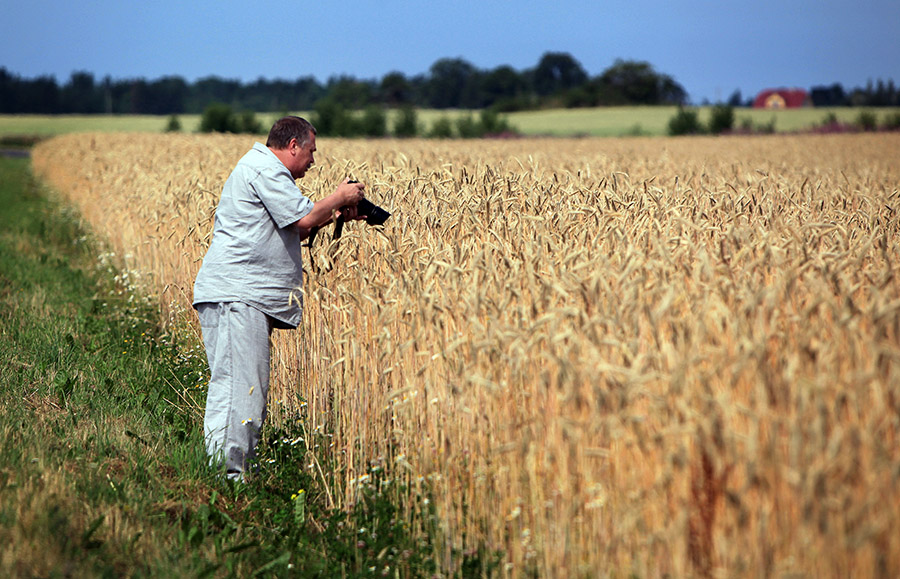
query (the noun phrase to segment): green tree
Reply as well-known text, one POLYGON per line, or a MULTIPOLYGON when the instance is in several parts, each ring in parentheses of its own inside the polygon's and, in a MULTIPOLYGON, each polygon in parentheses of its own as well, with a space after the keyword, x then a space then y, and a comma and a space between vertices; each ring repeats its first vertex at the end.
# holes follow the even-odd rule
POLYGON ((653 105, 658 104, 683 104, 686 100, 686 91, 669 76, 658 74, 648 62, 628 61, 619 59, 599 77, 601 82, 618 95, 624 103, 653 105))
POLYGON ((383 77, 380 84, 379 90, 381 101, 390 106, 399 106, 408 104, 412 102, 413 96, 412 85, 403 73, 399 72, 390 72, 383 77))
POLYGON ((92 114, 102 112, 102 93, 96 85, 92 74, 82 71, 72 73, 69 82, 63 86, 61 97, 64 104, 65 112, 69 112, 81 114, 92 114))
POLYGON ((353 110, 357 110, 376 102, 377 88, 371 82, 358 80, 349 76, 341 76, 330 79, 327 86, 327 91, 328 97, 344 108, 353 110))
POLYGON ((556 94, 581 85, 587 81, 588 77, 580 63, 567 53, 548 52, 543 55, 534 71, 533 76, 534 89, 539 96, 546 96, 556 94))
POLYGON ((510 66, 500 66, 488 72, 482 76, 480 92, 486 106, 499 106, 508 108, 511 104, 521 100, 526 95, 527 84, 524 78, 510 66))
POLYGON ((428 83, 428 101, 431 106, 438 109, 453 108, 474 108, 477 92, 477 72, 474 66, 462 59, 441 59, 434 63, 430 69, 431 77, 428 83))

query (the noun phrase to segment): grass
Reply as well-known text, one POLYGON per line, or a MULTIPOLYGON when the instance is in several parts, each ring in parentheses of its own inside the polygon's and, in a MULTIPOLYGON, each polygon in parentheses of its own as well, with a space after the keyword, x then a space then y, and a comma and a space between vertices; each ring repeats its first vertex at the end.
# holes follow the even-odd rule
MULTIPOLYGON (((639 107, 635 106, 580 109, 559 109, 517 112, 508 114, 509 123, 522 134, 528 136, 584 136, 607 137, 630 136, 658 136, 666 134, 669 120, 677 113, 677 107, 639 107)), ((169 116, 135 115, 0 115, 0 139, 27 136, 45 137, 76 132, 164 132, 169 116)), ((735 126, 739 128, 746 119, 756 127, 773 125, 776 132, 793 132, 807 130, 821 125, 826 117, 833 113, 840 123, 854 124, 863 110, 873 112, 881 123, 890 116, 900 113, 900 109, 822 108, 792 109, 774 111, 757 109, 735 108, 735 126)), ((421 110, 418 114, 419 123, 429 128, 439 119, 446 118, 452 121, 474 113, 463 110, 421 110)), ((196 132, 200 124, 200 115, 178 115, 184 132, 196 132)), ((259 113, 258 117, 263 127, 269 127, 277 117, 277 113, 259 113)), ((700 121, 706 123, 709 117, 709 107, 700 107, 700 121)), ((309 118, 309 110, 294 113, 309 118)))
POLYGON ((313 479, 308 466, 318 460, 299 436, 303 421, 268 429, 260 451, 260 469, 251 484, 235 486, 218 478, 205 465, 200 424, 206 372, 202 356, 157 330, 155 305, 138 297, 128 286, 127 276, 96 257, 101 245, 80 227, 77 214, 47 197, 31 176, 25 159, 0 159, 0 429, 4 443, 0 448, 0 577, 182 576, 250 576, 254 574, 312 576, 371 576, 374 572, 413 577, 435 571, 429 536, 414 536, 374 472, 370 483, 360 487, 356 504, 346 512, 328 507, 329 490, 313 479))
MULTIPOLYGON (((0 115, 0 136, 23 135, 48 136, 78 132, 164 132, 169 116, 139 115, 0 115)), ((184 131, 194 131, 199 127, 200 115, 179 115, 184 131)))

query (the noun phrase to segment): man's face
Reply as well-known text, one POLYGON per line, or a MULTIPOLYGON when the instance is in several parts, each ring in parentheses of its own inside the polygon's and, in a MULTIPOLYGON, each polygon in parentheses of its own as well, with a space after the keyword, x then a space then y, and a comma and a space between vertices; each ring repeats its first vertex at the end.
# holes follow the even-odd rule
POLYGON ((292 167, 290 167, 291 173, 295 180, 303 177, 307 171, 314 163, 314 154, 316 150, 316 142, 315 135, 311 134, 309 140, 305 146, 301 146, 296 140, 291 141, 292 155, 292 167))

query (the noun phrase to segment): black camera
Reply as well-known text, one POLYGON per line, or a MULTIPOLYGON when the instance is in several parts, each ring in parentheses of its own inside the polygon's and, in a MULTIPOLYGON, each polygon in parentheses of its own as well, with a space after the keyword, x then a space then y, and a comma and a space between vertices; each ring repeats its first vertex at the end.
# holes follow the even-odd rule
MULTIPOLYGON (((392 214, 363 197, 356 206, 358 216, 365 216, 365 222, 372 226, 383 225, 392 214)), ((336 222, 333 235, 333 239, 337 239, 341 237, 344 220, 341 215, 336 222)), ((347 183, 358 183, 358 181, 350 179, 347 183)))
MULTIPOLYGON (((358 216, 365 216, 365 222, 371 226, 383 225, 392 214, 381 207, 376 205, 363 197, 356 206, 358 216)), ((345 221, 342 215, 336 219, 333 235, 335 241, 341 237, 343 226, 345 221)), ((311 248, 314 241, 321 227, 313 227, 308 238, 307 246, 311 248)), ((348 183, 359 183, 355 180, 349 180, 348 183)))
POLYGON ((376 205, 367 199, 363 198, 357 205, 358 215, 366 216, 366 223, 369 225, 383 225, 391 215, 390 213, 381 207, 376 205))
MULTIPOLYGON (((369 226, 383 225, 391 215, 388 211, 374 204, 363 197, 356 206, 358 215, 366 217, 365 221, 369 226)), ((345 222, 343 216, 339 216, 335 225, 333 235, 333 239, 338 239, 341 237, 343 226, 345 222)))

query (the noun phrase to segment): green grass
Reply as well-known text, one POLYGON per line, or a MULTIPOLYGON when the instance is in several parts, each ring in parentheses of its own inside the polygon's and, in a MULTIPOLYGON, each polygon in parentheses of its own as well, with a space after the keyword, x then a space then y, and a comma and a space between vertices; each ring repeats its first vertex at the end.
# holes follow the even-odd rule
MULTIPOLYGON (((559 109, 517 112, 506 115, 511 125, 526 136, 588 136, 611 137, 634 135, 660 136, 666 134, 669 120, 678 110, 674 107, 606 107, 586 109, 559 109)), ((43 137, 72 132, 163 132, 167 124, 169 116, 129 115, 71 115, 51 116, 29 115, 0 115, 0 139, 26 135, 43 137)), ((791 109, 774 111, 742 108, 736 108, 735 113, 735 124, 738 128, 746 118, 757 128, 774 123, 775 132, 789 132, 805 130, 821 125, 826 116, 833 113, 840 122, 853 124, 863 110, 873 112, 881 124, 890 116, 900 114, 900 108, 869 109, 853 108, 819 108, 791 109)), ((460 117, 478 114, 463 110, 420 110, 417 115, 421 125, 429 129, 437 119, 447 118, 454 122, 460 117)), ((200 115, 179 115, 183 132, 196 132, 200 122, 200 115)), ((262 113, 257 116, 264 128, 270 126, 279 115, 272 113, 262 113)), ((699 107, 700 121, 706 123, 709 117, 709 107, 699 107)), ((309 110, 294 113, 309 118, 309 110)), ((393 111, 389 116, 389 126, 393 125, 393 111)))
MULTIPOLYGON (((677 113, 677 107, 611 107, 588 109, 562 109, 513 113, 508 116, 510 124, 526 135, 580 136, 611 137, 633 135, 661 136, 667 134, 669 120, 677 113)), ((863 110, 874 112, 880 122, 884 122, 888 116, 897 114, 900 109, 818 108, 770 110, 735 108, 735 128, 739 128, 746 118, 755 128, 773 124, 775 132, 791 132, 807 130, 821 125, 826 116, 833 113, 840 123, 854 124, 863 110)), ((710 107, 699 107, 699 120, 704 124, 709 122, 710 107)))
MULTIPOLYGON (((169 116, 137 115, 0 115, 0 136, 19 135, 51 136, 76 132, 164 132, 169 116)), ((181 115, 179 117, 184 131, 194 131, 199 127, 200 115, 181 115)))
MULTIPOLYGON (((199 350, 189 344, 175 344, 150 321, 157 318, 155 306, 119 283, 125 277, 96 260, 102 246, 78 226, 78 216, 49 198, 29 174, 27 160, 0 158, 0 440, 0 577, 189 576, 366 576, 379 575, 420 576, 435 573, 433 516, 417 525, 397 508, 392 484, 381 487, 376 471, 349 514, 326 508, 327 489, 309 474, 308 465, 315 458, 297 441, 304 417, 280 429, 265 427, 258 474, 246 485, 234 485, 217 477, 208 467, 202 450, 201 413, 207 370, 199 350)), ((477 569, 489 568, 498 558, 473 555, 460 560, 477 569)))

